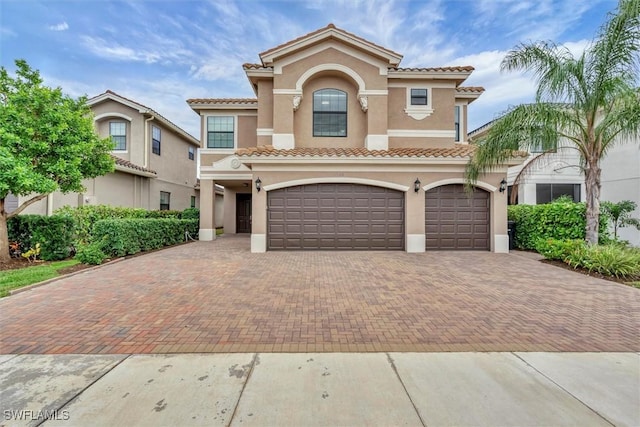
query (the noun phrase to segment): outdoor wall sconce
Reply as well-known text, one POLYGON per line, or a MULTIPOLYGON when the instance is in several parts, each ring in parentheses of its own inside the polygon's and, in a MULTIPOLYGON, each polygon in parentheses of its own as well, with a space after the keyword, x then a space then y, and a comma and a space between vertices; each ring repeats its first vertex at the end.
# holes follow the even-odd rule
POLYGON ((259 177, 258 177, 255 182, 256 188, 256 189, 259 193, 261 190, 261 184, 262 182, 259 177))
POLYGON ((419 179, 417 177, 414 183, 414 190, 417 194, 419 192, 421 183, 419 179))
POLYGON ((507 181, 504 179, 502 179, 500 183, 499 190, 501 193, 505 191, 507 187, 507 181))

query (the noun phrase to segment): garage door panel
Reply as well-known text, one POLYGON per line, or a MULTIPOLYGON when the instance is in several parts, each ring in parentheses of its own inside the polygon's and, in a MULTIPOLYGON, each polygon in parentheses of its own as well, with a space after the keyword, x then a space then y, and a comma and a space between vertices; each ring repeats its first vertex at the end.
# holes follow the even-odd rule
POLYGON ((446 249, 489 250, 489 212, 490 202, 489 193, 480 189, 476 189, 471 193, 466 193, 462 184, 453 184, 434 188, 425 193, 425 237, 427 249, 446 249))
POLYGON ((279 189, 267 193, 269 210, 268 215, 268 249, 404 249, 404 192, 357 184, 317 184, 279 189))

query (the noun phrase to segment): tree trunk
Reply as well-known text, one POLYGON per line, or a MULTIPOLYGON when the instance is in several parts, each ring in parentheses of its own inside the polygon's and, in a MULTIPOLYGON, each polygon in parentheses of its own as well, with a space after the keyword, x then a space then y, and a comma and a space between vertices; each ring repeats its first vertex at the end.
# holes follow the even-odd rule
POLYGON ((10 261, 9 245, 8 236, 7 221, 7 217, 3 209, 0 208, 0 263, 6 263, 10 261))
POLYGON ((589 161, 586 168, 585 173, 586 210, 586 241, 591 244, 598 244, 599 228, 600 202, 600 193, 601 187, 600 180, 601 170, 597 160, 595 161, 589 161))

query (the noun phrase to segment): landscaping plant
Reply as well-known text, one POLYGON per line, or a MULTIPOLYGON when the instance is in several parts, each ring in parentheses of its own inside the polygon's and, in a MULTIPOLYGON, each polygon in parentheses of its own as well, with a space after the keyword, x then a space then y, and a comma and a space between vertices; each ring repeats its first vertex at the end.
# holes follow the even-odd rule
POLYGON ((608 216, 613 226, 614 237, 617 241, 617 232, 619 228, 630 226, 634 227, 640 231, 640 220, 636 218, 631 217, 631 213, 636 209, 637 205, 636 203, 630 200, 624 200, 616 203, 606 201, 602 202, 602 209, 608 216))
MULTIPOLYGON (((25 60, 16 60, 15 76, 11 76, 4 67, 0 67, 0 262, 10 261, 7 220, 20 214, 25 208, 45 198, 48 194, 58 190, 64 193, 84 191, 82 180, 103 175, 114 170, 114 161, 110 153, 114 144, 109 138, 101 139, 96 135, 91 110, 86 104, 86 98, 73 99, 63 94, 60 88, 54 89, 44 86, 38 71, 32 70, 25 60), (5 209, 5 200, 10 193, 17 196, 29 196, 27 200, 21 203, 15 211, 8 213, 5 209)), ((43 241, 43 258, 45 246, 43 241)))
POLYGON ((481 140, 466 170, 467 185, 472 185, 484 173, 511 159, 515 151, 537 147, 548 153, 554 152, 560 141, 565 141, 580 154, 580 169, 585 175, 586 208, 585 239, 592 244, 598 244, 599 230, 601 173, 600 162, 612 145, 640 138, 640 108, 638 82, 640 63, 640 0, 619 0, 617 10, 610 14, 594 39, 581 54, 575 57, 568 48, 549 41, 522 43, 509 52, 500 65, 503 71, 523 71, 532 73, 537 85, 535 102, 514 107, 493 123, 485 138, 481 140))

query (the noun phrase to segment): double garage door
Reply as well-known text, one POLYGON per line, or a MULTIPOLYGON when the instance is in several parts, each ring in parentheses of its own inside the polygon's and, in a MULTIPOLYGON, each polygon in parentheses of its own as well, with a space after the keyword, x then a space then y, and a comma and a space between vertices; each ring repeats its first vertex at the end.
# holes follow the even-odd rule
POLYGON ((268 192, 268 249, 295 249, 366 250, 404 250, 404 193, 384 188, 357 184, 317 184, 289 187, 268 192))
MULTIPOLYGON (((385 188, 356 184, 341 184, 316 184, 291 187, 270 191, 268 197, 267 245, 269 250, 285 249, 290 250, 304 249, 315 250, 405 250, 404 207, 405 193, 385 188)), ((461 185, 446 185, 427 191, 425 198, 426 249, 459 250, 464 249, 489 250, 489 193, 478 189, 469 197, 461 185)))

